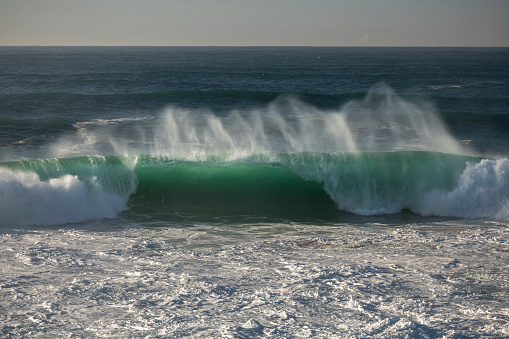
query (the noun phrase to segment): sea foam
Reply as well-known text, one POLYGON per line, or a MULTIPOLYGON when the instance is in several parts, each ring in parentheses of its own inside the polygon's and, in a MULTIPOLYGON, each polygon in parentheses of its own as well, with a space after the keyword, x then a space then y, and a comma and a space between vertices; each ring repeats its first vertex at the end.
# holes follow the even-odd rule
POLYGON ((32 166, 30 170, 23 171, 0 167, 0 225, 18 226, 35 225, 51 225, 80 222, 90 220, 117 217, 119 212, 127 209, 126 203, 129 196, 134 190, 134 178, 125 171, 119 171, 117 178, 89 163, 83 166, 84 170, 90 172, 96 172, 89 176, 79 175, 63 168, 62 164, 65 160, 53 160, 53 168, 49 168, 48 161, 31 161, 32 166), (44 167, 46 177, 37 173, 37 167, 44 167), (52 170, 61 173, 55 176, 46 176, 52 170), (115 185, 118 189, 110 189, 115 185))
POLYGON ((451 191, 447 191, 440 189, 435 190, 426 195, 419 206, 415 208, 416 212, 425 215, 452 216, 467 218, 490 218, 501 220, 509 220, 509 159, 502 159, 494 160, 484 159, 479 163, 469 164, 465 170, 461 175, 457 187, 451 191))

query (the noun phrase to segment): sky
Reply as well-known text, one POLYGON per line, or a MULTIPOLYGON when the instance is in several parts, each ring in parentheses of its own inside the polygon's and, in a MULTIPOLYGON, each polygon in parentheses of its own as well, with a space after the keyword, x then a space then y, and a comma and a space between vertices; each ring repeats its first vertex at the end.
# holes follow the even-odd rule
POLYGON ((505 46, 509 46, 509 0, 238 0, 0 0, 0 45, 6 46, 33 45, 56 45, 153 46, 505 46))

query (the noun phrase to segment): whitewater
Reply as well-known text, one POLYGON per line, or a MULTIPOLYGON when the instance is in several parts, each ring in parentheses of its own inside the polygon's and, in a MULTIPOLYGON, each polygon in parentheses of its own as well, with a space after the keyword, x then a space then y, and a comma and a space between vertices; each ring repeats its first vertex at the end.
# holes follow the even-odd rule
POLYGON ((54 48, 0 48, 2 80, 8 86, 0 92, 0 304, 0 333, 6 337, 211 337, 448 338, 509 336, 508 272, 509 168, 506 49, 482 49, 176 48, 54 48), (359 73, 367 75, 354 84, 350 80, 359 73), (394 61, 403 70, 394 71, 394 61))

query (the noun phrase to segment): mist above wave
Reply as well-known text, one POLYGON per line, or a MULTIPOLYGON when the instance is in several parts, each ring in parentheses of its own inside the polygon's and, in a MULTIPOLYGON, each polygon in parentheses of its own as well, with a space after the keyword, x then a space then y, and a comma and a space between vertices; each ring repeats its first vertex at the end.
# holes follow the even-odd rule
POLYGON ((222 118, 207 111, 198 113, 180 108, 169 108, 163 113, 160 124, 155 131, 151 153, 177 156, 195 154, 229 153, 241 156, 247 154, 269 152, 285 153, 300 152, 404 151, 418 150, 437 151, 448 153, 465 153, 465 149, 451 136, 431 105, 426 103, 413 103, 398 97, 388 85, 380 85, 373 87, 363 100, 352 100, 338 110, 323 111, 300 101, 293 97, 282 97, 264 108, 248 112, 234 111, 222 118))
POLYGON ((449 133, 432 104, 425 102, 414 102, 401 98, 386 84, 378 84, 372 88, 363 100, 352 100, 335 110, 321 110, 292 96, 283 96, 266 106, 252 110, 236 110, 225 113, 214 112, 208 109, 190 109, 172 106, 168 107, 157 117, 110 119, 76 123, 77 133, 60 139, 50 147, 51 157, 61 157, 97 154, 141 153, 185 158, 190 160, 213 154, 231 154, 234 159, 256 153, 274 152, 281 153, 306 152, 398 151, 422 150, 458 154, 471 153, 449 133))

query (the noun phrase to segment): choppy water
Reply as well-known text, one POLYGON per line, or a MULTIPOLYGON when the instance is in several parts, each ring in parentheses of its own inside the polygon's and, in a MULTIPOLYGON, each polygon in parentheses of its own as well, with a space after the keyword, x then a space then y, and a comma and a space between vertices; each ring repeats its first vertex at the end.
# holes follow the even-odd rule
POLYGON ((0 255, 1 333, 6 336, 205 337, 503 337, 509 335, 507 227, 509 216, 509 94, 508 90, 509 50, 500 48, 46 48, 1 47, 0 52, 0 255))

